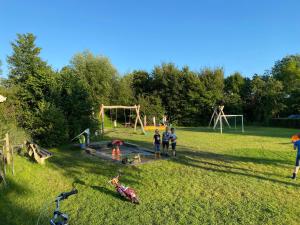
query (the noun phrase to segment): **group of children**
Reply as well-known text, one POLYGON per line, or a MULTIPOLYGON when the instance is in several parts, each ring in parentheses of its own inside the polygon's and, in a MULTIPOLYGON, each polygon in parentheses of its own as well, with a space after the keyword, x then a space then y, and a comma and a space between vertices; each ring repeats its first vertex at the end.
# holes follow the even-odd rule
POLYGON ((176 145, 177 137, 175 133, 175 129, 173 128, 169 129, 169 127, 166 127, 166 129, 163 133, 162 135, 162 139, 161 141, 161 136, 158 129, 155 130, 155 133, 153 137, 153 143, 155 150, 155 154, 156 158, 159 158, 160 156, 160 147, 162 143, 162 150, 163 150, 162 154, 168 156, 169 154, 169 146, 171 141, 172 155, 175 156, 176 156, 176 145))

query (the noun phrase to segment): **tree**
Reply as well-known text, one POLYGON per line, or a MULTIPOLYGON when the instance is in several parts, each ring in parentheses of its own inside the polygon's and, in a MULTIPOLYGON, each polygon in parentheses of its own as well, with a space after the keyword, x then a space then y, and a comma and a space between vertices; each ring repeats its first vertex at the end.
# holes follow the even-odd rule
POLYGON ((114 85, 114 90, 112 94, 112 104, 129 105, 133 105, 136 101, 134 94, 133 84, 133 80, 134 80, 133 74, 129 74, 127 75, 126 75, 117 79, 114 85))
POLYGON ((199 74, 199 78, 200 80, 203 84, 205 89, 204 92, 204 103, 206 107, 204 115, 205 115, 206 120, 208 120, 208 117, 212 114, 213 110, 214 107, 219 104, 219 102, 224 100, 223 92, 224 90, 224 72, 222 68, 218 68, 214 69, 204 68, 199 74))
POLYGON ((279 80, 283 83, 285 91, 286 91, 288 95, 290 93, 296 89, 299 89, 300 85, 300 55, 289 55, 291 56, 287 56, 280 60, 276 62, 272 69, 272 74, 275 79, 279 80))
POLYGON ((90 51, 84 51, 86 52, 76 54, 71 61, 71 67, 77 74, 77 76, 83 78, 88 86, 91 92, 92 98, 94 102, 94 107, 99 107, 100 104, 110 104, 111 95, 113 91, 115 91, 114 83, 117 78, 117 71, 114 67, 110 62, 108 58, 101 56, 94 56, 90 51))
POLYGON ((241 74, 237 72, 235 72, 235 73, 229 76, 225 79, 224 96, 224 100, 226 107, 226 112, 234 114, 241 113, 242 111, 243 106, 243 102, 241 96, 245 84, 245 80, 241 74))
POLYGON ((56 83, 59 85, 58 90, 59 95, 56 101, 56 105, 58 105, 62 112, 67 122, 66 126, 69 132, 69 136, 73 137, 87 128, 92 128, 96 126, 96 122, 93 117, 93 112, 95 117, 95 111, 96 111, 93 107, 93 100, 89 88, 86 83, 82 78, 77 76, 77 74, 74 70, 69 67, 64 67, 60 72, 56 83))
POLYGON ((152 74, 152 80, 153 94, 159 96, 162 102, 164 108, 169 118, 172 123, 178 123, 180 120, 182 108, 181 109, 180 105, 182 89, 182 83, 180 82, 181 72, 173 63, 164 63, 160 66, 157 66, 153 69, 152 74))
POLYGON ((2 63, 0 59, 0 77, 2 75, 2 71, 1 66, 2 68, 2 63))
POLYGON ((288 106, 285 111, 286 112, 281 113, 285 116, 286 116, 290 114, 298 114, 300 113, 299 109, 300 83, 300 55, 289 55, 291 56, 287 56, 280 60, 276 62, 272 69, 272 74, 274 78, 282 82, 284 87, 285 101, 288 106))
POLYGON ((50 66, 40 58, 39 53, 40 55, 41 48, 35 46, 36 37, 32 34, 28 33, 29 34, 18 34, 16 41, 12 43, 13 53, 7 59, 9 66, 9 84, 18 90, 16 92, 17 100, 15 103, 18 117, 18 123, 38 142, 49 145, 53 145, 61 143, 63 139, 66 139, 65 131, 61 127, 65 125, 62 123, 64 119, 60 111, 55 105, 53 101, 55 93, 55 73, 50 66), (59 136, 63 138, 52 139, 39 135, 42 129, 52 133, 46 133, 50 136, 59 136), (46 127, 40 127, 40 125, 48 126, 47 124, 38 122, 39 120, 44 122, 44 119, 48 121, 51 119, 56 121, 52 121, 50 130, 46 127), (48 111, 52 112, 58 117, 50 117, 48 111), (61 122, 57 124, 56 120, 61 122), (45 115, 48 118, 44 118, 45 115))
POLYGON ((284 100, 283 86, 281 82, 271 77, 254 76, 251 84, 252 88, 252 98, 253 120, 261 122, 266 122, 270 119, 277 116, 284 108, 286 106, 283 104, 284 100))
POLYGON ((132 85, 134 92, 134 94, 136 98, 141 95, 151 93, 153 86, 151 89, 151 84, 152 80, 149 73, 145 71, 141 70, 136 70, 132 72, 131 76, 133 77, 132 80, 132 85))

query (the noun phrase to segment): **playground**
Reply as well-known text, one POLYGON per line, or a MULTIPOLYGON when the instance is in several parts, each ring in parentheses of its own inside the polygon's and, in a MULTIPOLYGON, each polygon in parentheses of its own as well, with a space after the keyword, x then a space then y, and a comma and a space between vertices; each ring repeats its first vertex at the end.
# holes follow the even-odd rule
MULTIPOLYGON (((20 156, 15 156, 15 176, 8 172, 7 178, 8 188, 1 187, 0 198, 0 210, 1 224, 21 225, 35 225, 41 212, 40 221, 46 225, 54 210, 53 200, 58 194, 74 187, 78 188, 78 194, 63 202, 61 206, 70 217, 70 224, 83 224, 87 223, 92 225, 107 224, 284 224, 299 224, 299 216, 300 210, 297 201, 300 189, 300 182, 289 179, 294 165, 295 153, 290 142, 290 137, 298 130, 278 128, 246 127, 244 133, 233 130, 224 130, 223 134, 208 128, 187 128, 183 127, 175 129, 178 136, 178 156, 165 160, 154 160, 150 163, 128 166, 98 157, 91 157, 77 147, 65 146, 48 150, 55 155, 47 159, 45 165, 40 165, 20 156), (135 189, 141 202, 138 206, 120 197, 108 181, 117 174, 121 174, 120 181, 135 189)), ((118 138, 143 148, 152 148, 152 132, 145 135, 132 132, 132 128, 125 128, 106 133, 105 138, 109 140, 118 138)))

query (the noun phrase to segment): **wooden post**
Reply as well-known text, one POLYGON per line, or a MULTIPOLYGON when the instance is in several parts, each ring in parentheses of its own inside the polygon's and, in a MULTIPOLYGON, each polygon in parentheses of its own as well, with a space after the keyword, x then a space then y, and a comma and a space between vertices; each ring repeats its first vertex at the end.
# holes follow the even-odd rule
POLYGON ((137 125, 138 119, 138 115, 139 111, 138 113, 138 108, 135 104, 134 108, 135 106, 136 113, 136 117, 135 121, 134 130, 136 132, 137 125))
POLYGON ((5 150, 6 160, 8 165, 11 164, 11 154, 10 150, 9 137, 8 133, 6 133, 5 136, 5 150))
POLYGON ((157 118, 153 117, 153 125, 156 126, 156 119, 157 118))
POLYGON ((220 129, 221 135, 223 131, 222 128, 223 124, 222 126, 222 116, 220 116, 220 129))
POLYGON ((101 125, 101 133, 103 137, 104 134, 104 106, 102 103, 100 111, 101 125))
POLYGON ((219 106, 220 113, 219 111, 219 113, 224 116, 224 119, 227 124, 229 128, 231 128, 229 123, 227 119, 223 110, 224 108, 224 106, 219 106))
POLYGON ((147 119, 145 114, 144 117, 144 126, 147 126, 147 119))
POLYGON ((211 124, 214 119, 214 125, 215 125, 217 113, 217 107, 214 107, 214 110, 209 123, 208 127, 210 127, 211 124))
POLYGON ((11 151, 11 155, 12 169, 12 174, 15 175, 14 164, 14 152, 13 147, 12 145, 10 149, 11 151))
POLYGON ((138 115, 137 116, 140 123, 143 134, 145 134, 144 126, 143 125, 142 121, 140 117, 140 112, 139 114, 140 110, 140 105, 138 105, 138 115))
POLYGON ((5 150, 5 146, 3 146, 2 149, 3 154, 2 157, 3 164, 3 168, 4 178, 6 174, 6 165, 5 150))

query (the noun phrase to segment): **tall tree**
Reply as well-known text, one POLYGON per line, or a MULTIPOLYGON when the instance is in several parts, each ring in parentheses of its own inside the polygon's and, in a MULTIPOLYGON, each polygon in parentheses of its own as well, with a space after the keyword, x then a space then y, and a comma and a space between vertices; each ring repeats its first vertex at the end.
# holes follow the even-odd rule
POLYGON ((180 120, 180 113, 182 109, 179 107, 181 99, 180 94, 183 90, 182 91, 182 86, 180 82, 181 71, 172 63, 164 63, 160 66, 156 66, 153 71, 152 74, 153 83, 152 84, 155 89, 152 94, 159 96, 166 111, 170 119, 174 123, 178 123, 180 120))
POLYGON ((49 65, 39 57, 41 48, 35 46, 36 37, 33 34, 30 33, 26 34, 18 34, 16 41, 12 43, 13 53, 7 59, 9 66, 9 83, 17 89, 17 97, 18 101, 16 104, 18 107, 18 123, 29 132, 33 138, 43 144, 50 145, 61 143, 68 137, 65 129, 61 129, 64 124, 64 118, 62 112, 55 105, 53 101, 53 96, 55 92, 55 73, 49 65), (40 121, 48 121, 48 124, 38 122, 40 121), (42 133, 47 134, 48 135, 39 135, 42 133), (55 138, 49 138, 53 136, 55 138))
POLYGON ((300 112, 299 108, 300 108, 299 104, 300 88, 300 55, 290 55, 276 62, 273 68, 272 69, 272 74, 274 78, 282 82, 284 87, 285 99, 285 101, 288 106, 285 111, 281 114, 284 116, 286 116, 290 114, 299 114, 300 112))
POLYGON ((252 104, 253 114, 252 114, 254 121, 265 122, 274 117, 277 117, 280 112, 284 109, 285 105, 283 104, 284 100, 283 86, 281 82, 271 77, 254 76, 252 82, 252 104))
POLYGON ((134 94, 136 98, 141 95, 151 93, 153 87, 151 87, 151 82, 152 80, 150 75, 148 72, 141 70, 137 70, 133 71, 132 74, 131 74, 133 78, 132 81, 132 86, 134 90, 134 94))
POLYGON ((272 69, 272 74, 275 79, 282 81, 283 84, 285 89, 288 94, 296 89, 300 88, 300 55, 290 55, 276 62, 272 69))
POLYGON ((76 72, 78 77, 84 78, 88 86, 89 86, 94 103, 94 106, 97 107, 101 104, 110 104, 111 95, 115 88, 113 85, 118 76, 117 71, 111 63, 109 59, 105 57, 101 56, 94 56, 90 51, 84 51, 86 52, 76 54, 71 61, 71 68, 76 72))
POLYGON ((207 106, 209 110, 209 114, 211 114, 212 110, 212 108, 222 100, 223 100, 224 82, 224 72, 222 68, 218 68, 214 69, 205 68, 200 72, 199 76, 201 81, 204 85, 205 89, 205 96, 206 106, 207 106))
POLYGON ((64 67, 60 72, 57 78, 57 82, 59 86, 58 91, 59 95, 57 98, 56 103, 62 111, 67 122, 67 127, 69 132, 69 136, 73 137, 87 128, 92 128, 96 126, 96 122, 94 117, 96 117, 96 111, 93 107, 93 100, 90 92, 89 87, 86 83, 82 78, 77 76, 77 74, 74 70, 69 67, 64 67))
POLYGON ((135 104, 136 101, 135 98, 133 86, 133 81, 134 79, 133 74, 129 74, 122 77, 119 77, 116 81, 114 85, 114 90, 111 96, 112 100, 112 104, 131 105, 135 104))
POLYGON ((245 83, 245 79, 240 73, 236 72, 235 73, 229 76, 225 79, 224 96, 224 101, 226 105, 226 112, 234 114, 243 112, 242 111, 243 105, 242 97, 241 96, 245 83))

